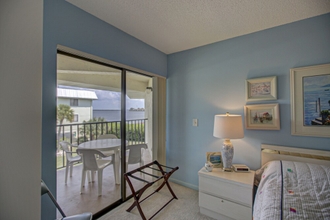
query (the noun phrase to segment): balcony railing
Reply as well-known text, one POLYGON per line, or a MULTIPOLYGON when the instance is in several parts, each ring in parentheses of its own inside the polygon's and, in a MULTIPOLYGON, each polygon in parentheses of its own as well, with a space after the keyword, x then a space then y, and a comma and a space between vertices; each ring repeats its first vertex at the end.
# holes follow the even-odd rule
MULTIPOLYGON (((100 135, 107 134, 112 134, 116 135, 119 139, 121 138, 120 125, 120 121, 107 121, 103 122, 96 122, 76 123, 57 125, 57 132, 60 127, 61 131, 57 141, 66 141, 76 146, 84 142, 92 140, 96 140, 100 135)), ((126 140, 128 141, 128 145, 136 144, 145 143, 145 127, 147 119, 137 119, 133 120, 126 120, 126 140)), ((65 167, 66 158, 65 157, 65 153, 58 146, 57 163, 57 169, 65 167)))

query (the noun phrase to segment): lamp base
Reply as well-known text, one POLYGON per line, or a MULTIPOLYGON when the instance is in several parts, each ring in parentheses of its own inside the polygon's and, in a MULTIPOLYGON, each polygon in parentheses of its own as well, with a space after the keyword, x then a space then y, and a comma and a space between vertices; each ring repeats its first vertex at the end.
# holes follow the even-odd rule
POLYGON ((233 169, 231 168, 223 168, 223 171, 228 172, 233 172, 233 169))
POLYGON ((232 162, 234 153, 234 149, 232 144, 229 139, 225 139, 225 140, 223 144, 222 152, 223 166, 223 170, 227 172, 232 172, 232 162))

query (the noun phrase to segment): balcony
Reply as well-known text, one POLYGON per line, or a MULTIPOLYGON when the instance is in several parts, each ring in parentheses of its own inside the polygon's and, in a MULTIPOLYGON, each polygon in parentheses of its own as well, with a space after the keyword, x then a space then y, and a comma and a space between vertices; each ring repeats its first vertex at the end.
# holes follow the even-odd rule
MULTIPOLYGON (((65 182, 65 161, 66 163, 65 153, 58 147, 57 156, 57 199, 66 214, 70 215, 88 211, 94 214, 105 208, 115 202, 121 199, 121 185, 115 185, 113 169, 110 167, 104 169, 103 178, 103 191, 102 196, 97 196, 97 182, 90 182, 86 181, 85 187, 82 194, 80 194, 80 189, 82 168, 82 164, 77 163, 74 167, 72 177, 68 177, 67 185, 65 182)), ((120 121, 106 121, 102 122, 83 123, 58 125, 57 130, 61 127, 61 133, 57 141, 67 141, 76 146, 86 141, 92 140, 96 140, 99 135, 106 134, 114 134, 119 138, 121 138, 120 131, 120 121)), ((128 145, 145 143, 146 137, 146 121, 149 119, 140 119, 136 120, 126 120, 126 138, 128 145)), ((152 162, 151 150, 149 147, 143 154, 145 163, 152 162)), ((135 187, 138 188, 144 187, 142 182, 135 182, 135 187)), ((129 165, 127 170, 138 168, 138 164, 134 165, 129 165)), ((126 186, 127 195, 131 194, 129 187, 126 186)))

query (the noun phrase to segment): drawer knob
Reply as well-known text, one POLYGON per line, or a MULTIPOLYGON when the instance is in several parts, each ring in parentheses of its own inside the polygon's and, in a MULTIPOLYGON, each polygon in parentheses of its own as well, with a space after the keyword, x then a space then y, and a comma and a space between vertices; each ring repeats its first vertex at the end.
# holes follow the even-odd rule
POLYGON ((223 202, 223 200, 220 201, 223 202))

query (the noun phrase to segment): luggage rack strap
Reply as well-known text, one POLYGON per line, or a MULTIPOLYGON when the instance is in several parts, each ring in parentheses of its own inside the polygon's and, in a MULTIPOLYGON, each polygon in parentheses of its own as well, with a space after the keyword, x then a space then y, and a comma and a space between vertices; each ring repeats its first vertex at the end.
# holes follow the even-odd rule
POLYGON ((149 220, 153 218, 155 216, 166 206, 174 199, 178 199, 171 188, 168 181, 169 177, 177 170, 180 168, 178 167, 174 168, 159 164, 160 163, 156 160, 152 162, 131 171, 124 174, 125 179, 127 182, 132 192, 132 193, 134 200, 133 204, 129 207, 126 211, 130 212, 136 206, 143 220, 147 220, 144 214, 140 205, 145 200, 150 197, 157 192, 158 192, 166 185, 170 192, 172 196, 172 198, 155 213, 149 219, 149 220), (163 183, 153 192, 140 201, 142 195, 145 190, 161 179, 163 179, 163 183), (135 190, 131 182, 130 178, 133 178, 140 181, 147 183, 138 193, 135 190), (133 175, 133 174, 139 172, 156 178, 156 180, 150 182, 144 179, 142 179, 133 175), (145 169, 147 168, 161 172, 163 174, 160 176, 156 176, 143 171, 143 169, 145 169), (165 172, 162 167, 163 167, 171 169, 169 172, 165 172), (159 168, 157 169, 150 166, 155 165, 159 168))

